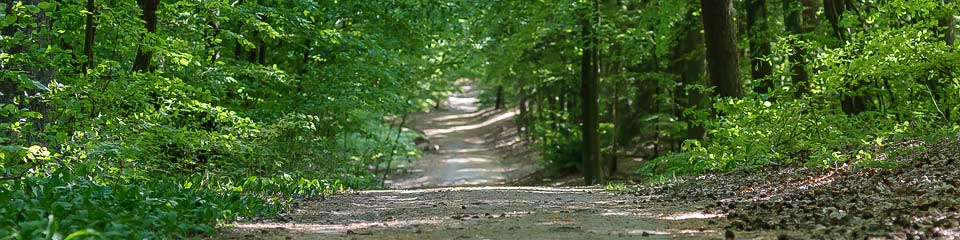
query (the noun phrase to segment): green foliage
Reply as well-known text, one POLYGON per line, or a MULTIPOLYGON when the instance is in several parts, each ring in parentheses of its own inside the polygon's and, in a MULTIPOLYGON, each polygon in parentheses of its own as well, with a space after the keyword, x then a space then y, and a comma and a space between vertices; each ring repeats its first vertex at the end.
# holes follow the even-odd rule
MULTIPOLYGON (((879 4, 875 10, 863 13, 872 23, 846 23, 853 27, 864 24, 877 26, 866 31, 858 31, 844 44, 835 43, 835 39, 799 36, 786 36, 775 43, 774 59, 786 59, 794 53, 789 44, 796 44, 805 49, 817 51, 811 69, 817 70, 808 86, 811 93, 798 99, 794 93, 798 87, 788 82, 766 96, 756 95, 743 99, 721 99, 713 105, 718 118, 707 122, 709 136, 705 141, 687 140, 680 153, 663 156, 644 166, 639 172, 649 177, 692 174, 776 165, 802 164, 823 168, 855 163, 858 167, 898 167, 891 160, 899 150, 889 144, 913 140, 939 141, 928 136, 955 136, 959 79, 955 71, 960 68, 960 55, 955 46, 944 45, 942 35, 935 34, 936 16, 947 14, 940 11, 957 7, 953 5, 944 6, 932 1, 898 1, 889 4, 879 4), (852 114, 844 113, 843 98, 865 97, 864 112, 852 114)), ((775 77, 790 77, 790 63, 784 60, 779 66, 775 77)))
POLYGON ((268 215, 283 211, 293 196, 319 196, 340 190, 344 187, 335 183, 285 176, 269 179, 253 177, 242 179, 230 179, 211 175, 176 178, 157 178, 138 180, 105 180, 95 175, 79 175, 72 171, 58 171, 50 177, 29 177, 20 181, 4 182, 0 187, 0 234, 15 239, 66 238, 95 235, 107 239, 124 238, 146 239, 171 237, 182 238, 193 237, 203 233, 212 233, 219 222, 232 220, 241 216, 268 215))
POLYGON ((895 118, 868 114, 851 117, 841 114, 810 111, 814 108, 806 101, 794 101, 779 103, 745 99, 736 100, 728 99, 715 105, 722 117, 708 126, 710 138, 706 144, 695 140, 685 142, 680 153, 659 158, 646 165, 640 170, 642 174, 649 176, 660 174, 681 175, 759 167, 771 165, 787 165, 795 163, 803 163, 813 167, 828 167, 849 162, 872 161, 880 154, 885 153, 885 144, 924 136, 938 127, 928 122, 897 122, 895 118))
POLYGON ((0 213, 0 239, 67 238, 189 238, 211 233, 218 224, 259 215, 269 216, 284 210, 293 199, 322 196, 350 188, 379 188, 387 171, 373 172, 377 167, 418 155, 412 143, 415 133, 403 130, 397 138, 397 118, 435 102, 449 92, 465 58, 456 49, 467 45, 460 34, 461 4, 454 2, 393 1, 161 1, 157 13, 157 32, 148 33, 140 4, 134 1, 98 1, 88 10, 85 1, 17 1, 0 15, 0 123, 0 213), (152 57, 149 71, 133 71, 134 57, 148 52, 152 57), (93 43, 85 39, 88 13, 94 16, 95 34, 93 43), (92 58, 83 51, 88 42, 92 48, 92 58))
MULTIPOLYGON (((476 5, 480 10, 477 21, 469 26, 485 60, 478 68, 485 68, 481 88, 488 90, 484 102, 495 102, 492 90, 503 86, 507 101, 523 109, 519 124, 524 125, 547 165, 564 169, 578 166, 580 155, 579 60, 590 36, 581 35, 582 20, 600 17, 597 36, 600 40, 602 145, 604 156, 625 155, 653 159, 640 170, 643 176, 665 178, 677 175, 777 165, 804 164, 817 168, 856 162, 865 166, 889 166, 873 161, 889 149, 881 145, 951 129, 960 115, 960 55, 956 45, 947 45, 944 19, 952 19, 956 29, 958 4, 927 0, 901 0, 884 2, 868 1, 849 6, 836 24, 845 37, 841 39, 823 10, 803 11, 806 6, 795 0, 796 6, 767 2, 766 26, 748 26, 740 22, 738 35, 741 50, 749 49, 752 42, 770 42, 773 51, 765 57, 748 51, 741 51, 740 66, 746 89, 759 89, 763 79, 752 79, 750 61, 756 58, 770 63, 775 72, 763 78, 774 82, 769 93, 750 92, 745 99, 712 99, 709 75, 689 66, 704 59, 703 37, 691 36, 689 29, 702 28, 698 1, 581 1, 574 4, 547 2, 496 2, 476 5), (784 17, 794 9, 804 20, 798 28, 788 27, 784 17), (808 77, 802 82, 796 80, 799 68, 808 77), (803 14, 815 14, 818 22, 803 14), (700 139, 701 125, 707 137, 700 139)), ((735 18, 746 19, 744 5, 736 3, 735 18)))

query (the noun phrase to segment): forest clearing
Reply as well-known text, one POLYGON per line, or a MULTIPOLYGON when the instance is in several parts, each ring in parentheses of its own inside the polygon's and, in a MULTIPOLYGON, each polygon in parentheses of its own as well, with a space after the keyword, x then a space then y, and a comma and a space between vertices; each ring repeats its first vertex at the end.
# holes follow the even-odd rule
POLYGON ((960 239, 960 48, 956 42, 960 3, 954 0, 407 0, 377 1, 363 0, 0 0, 0 239, 779 239, 960 239))

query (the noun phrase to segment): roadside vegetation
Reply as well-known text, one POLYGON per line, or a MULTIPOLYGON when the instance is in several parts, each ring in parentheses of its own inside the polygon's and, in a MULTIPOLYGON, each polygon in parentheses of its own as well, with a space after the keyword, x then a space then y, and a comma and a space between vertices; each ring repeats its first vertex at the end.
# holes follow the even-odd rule
MULTIPOLYGON (((938 163, 926 166, 920 153, 948 153, 960 137, 960 55, 956 38, 960 3, 950 0, 787 0, 565 1, 399 0, 395 1, 227 0, 0 0, 0 235, 0 239, 150 239, 203 237, 234 221, 274 216, 290 209, 298 199, 318 199, 350 189, 381 189, 397 163, 422 155, 414 144, 419 134, 407 128, 408 114, 440 107, 460 79, 469 79, 482 90, 481 101, 494 109, 516 110, 517 133, 540 153, 544 167, 582 174, 587 186, 625 180, 671 184, 714 174, 750 175, 785 169, 801 169, 808 175, 838 172, 876 171, 870 181, 894 179, 917 170, 948 174, 951 157, 930 157, 938 163)), ((928 189, 952 196, 957 192, 943 186, 909 186, 903 188, 928 189)), ((751 218, 737 229, 765 229, 751 218)), ((956 203, 940 201, 935 209, 956 209, 956 203)), ((930 206, 910 199, 899 207, 930 206)), ((636 187, 617 184, 607 188, 622 191, 636 187)), ((901 196, 882 191, 876 198, 895 198, 901 196)), ((852 191, 842 188, 832 193, 845 196, 852 191)), ((880 227, 876 231, 901 231, 880 227)))

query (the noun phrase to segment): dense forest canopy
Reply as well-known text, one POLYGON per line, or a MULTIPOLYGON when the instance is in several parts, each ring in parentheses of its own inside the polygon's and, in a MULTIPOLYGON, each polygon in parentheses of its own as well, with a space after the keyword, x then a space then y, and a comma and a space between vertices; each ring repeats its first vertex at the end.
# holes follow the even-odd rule
POLYGON ((374 1, 362 0, 315 1, 311 0, 0 0, 0 237, 43 238, 72 234, 122 238, 188 237, 213 232, 216 224, 283 211, 294 198, 328 195, 346 189, 380 188, 395 162, 420 156, 413 142, 418 134, 403 127, 409 113, 439 107, 461 79, 468 79, 484 90, 483 101, 494 108, 517 108, 518 130, 540 150, 545 167, 583 171, 587 184, 604 183, 605 178, 618 178, 617 158, 645 158, 633 175, 653 182, 681 175, 795 164, 824 168, 841 164, 888 167, 882 152, 887 144, 905 139, 957 137, 960 120, 960 54, 956 41, 960 4, 950 0, 637 0, 549 1, 415 0, 374 1))

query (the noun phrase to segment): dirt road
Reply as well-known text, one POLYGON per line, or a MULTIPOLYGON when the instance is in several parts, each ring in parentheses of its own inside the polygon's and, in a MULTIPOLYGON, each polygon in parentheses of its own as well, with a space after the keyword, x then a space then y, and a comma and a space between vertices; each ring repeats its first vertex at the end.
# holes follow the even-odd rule
POLYGON ((253 223, 241 223, 221 238, 252 239, 578 239, 683 238, 718 237, 723 235, 706 223, 719 216, 696 209, 700 204, 673 205, 660 201, 655 204, 633 195, 617 195, 595 188, 511 187, 497 187, 535 171, 535 161, 513 149, 516 141, 512 119, 515 113, 511 111, 480 110, 477 106, 478 91, 465 84, 462 93, 450 97, 446 109, 412 116, 411 127, 423 131, 432 145, 438 145, 440 150, 404 167, 408 173, 398 175, 386 182, 394 188, 403 190, 368 191, 332 196, 323 201, 305 203, 299 209, 276 220, 253 223))
POLYGON ((701 212, 688 206, 652 205, 631 195, 614 195, 598 189, 583 188, 499 187, 448 187, 444 188, 414 190, 367 191, 331 197, 325 201, 308 204, 291 215, 291 222, 255 223, 239 224, 239 231, 232 236, 245 239, 632 239, 643 237, 651 239, 688 238, 716 238, 723 235, 706 223, 719 216, 701 212))
POLYGON ((462 85, 460 93, 450 96, 445 107, 436 111, 412 115, 410 128, 421 130, 429 141, 428 146, 438 149, 428 153, 421 159, 403 167, 406 173, 395 176, 385 183, 395 189, 410 189, 432 187, 461 186, 490 186, 501 185, 537 170, 535 159, 518 158, 506 151, 516 139, 513 117, 517 115, 515 111, 496 111, 492 109, 478 109, 477 97, 480 92, 469 85, 462 85))

